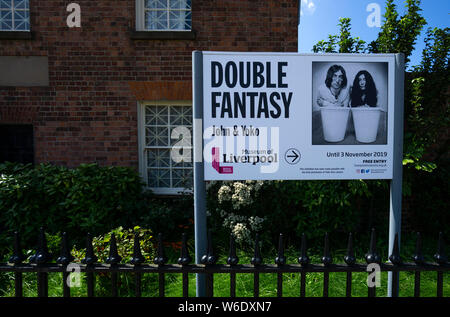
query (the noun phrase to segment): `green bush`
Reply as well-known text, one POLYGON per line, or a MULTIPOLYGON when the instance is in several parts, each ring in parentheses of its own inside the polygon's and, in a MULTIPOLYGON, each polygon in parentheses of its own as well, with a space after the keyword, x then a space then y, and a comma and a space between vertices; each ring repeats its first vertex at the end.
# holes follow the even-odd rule
POLYGON ((184 194, 179 196, 165 197, 159 197, 155 195, 149 196, 147 199, 147 205, 151 206, 147 212, 141 214, 139 220, 139 225, 151 228, 155 234, 162 233, 164 241, 180 241, 181 239, 182 233, 187 233, 189 237, 193 237, 194 233, 193 222, 194 209, 193 202, 193 196, 190 194, 184 194))
POLYGON ((334 237, 341 235, 346 239, 348 232, 362 231, 369 232, 370 228, 374 226, 381 230, 389 211, 387 181, 367 181, 356 180, 352 181, 313 181, 213 182, 209 185, 207 206, 210 216, 208 220, 209 227, 220 237, 214 240, 228 241, 227 236, 232 232, 243 247, 252 247, 256 232, 271 245, 276 245, 279 233, 283 233, 290 244, 299 245, 301 233, 306 234, 310 241, 321 245, 325 232, 333 233, 334 237))
POLYGON ((132 226, 136 224, 141 213, 145 213, 145 201, 147 194, 143 192, 142 182, 139 176, 134 170, 124 167, 101 167, 95 164, 84 164, 74 169, 44 164, 36 166, 11 163, 0 164, 0 244, 3 248, 6 244, 10 246, 14 230, 20 232, 23 242, 29 247, 30 243, 34 244, 40 227, 44 227, 46 231, 55 234, 64 231, 68 233, 70 238, 76 241, 83 239, 87 232, 94 234, 102 233, 120 225, 127 226, 132 226))
POLYGON ((8 162, 0 165, 0 258, 11 253, 13 232, 17 231, 21 233, 23 247, 27 249, 35 248, 40 227, 44 227, 47 233, 52 236, 58 236, 62 232, 66 232, 72 242, 84 246, 86 234, 102 235, 117 227, 132 228, 136 226, 151 228, 155 233, 163 232, 165 241, 178 241, 182 232, 192 231, 193 206, 192 195, 185 195, 167 198, 159 197, 144 189, 144 184, 138 173, 133 169, 126 167, 102 167, 95 164, 83 164, 74 169, 46 164, 34 166, 8 162))
MULTIPOLYGON (((152 240, 153 234, 151 230, 142 228, 136 225, 134 228, 126 229, 119 227, 110 231, 105 234, 93 237, 92 242, 94 252, 98 259, 98 263, 106 263, 107 258, 109 257, 111 237, 114 233, 116 240, 117 252, 122 259, 120 263, 125 263, 129 264, 133 255, 135 234, 139 235, 139 240, 141 253, 145 260, 144 263, 152 263, 155 255, 155 251, 152 240)), ((85 257, 86 253, 85 245, 74 246, 71 253, 74 257, 74 262, 80 262, 85 257)))
MULTIPOLYGON (((119 227, 112 230, 102 235, 93 237, 92 242, 94 253, 98 258, 97 263, 105 263, 110 254, 110 245, 112 234, 115 234, 117 251, 121 259, 120 263, 129 264, 133 255, 135 234, 139 235, 140 249, 145 263, 152 263, 155 256, 155 251, 152 230, 146 229, 136 226, 134 228, 126 229, 119 227)), ((111 273, 101 272, 96 274, 96 296, 106 297, 111 295, 111 273)), ((122 293, 121 296, 130 296, 135 285, 134 274, 118 274, 117 279, 117 285, 122 293)), ((75 245, 71 252, 74 257, 74 262, 80 262, 85 257, 86 253, 85 245, 83 244, 80 249, 75 245)), ((144 276, 143 282, 156 285, 156 276, 144 276)))

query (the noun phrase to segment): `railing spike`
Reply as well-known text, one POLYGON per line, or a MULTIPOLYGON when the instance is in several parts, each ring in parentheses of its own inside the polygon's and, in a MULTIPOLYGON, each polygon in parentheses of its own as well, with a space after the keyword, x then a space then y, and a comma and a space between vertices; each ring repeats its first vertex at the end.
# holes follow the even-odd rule
POLYGON ((310 262, 310 260, 307 254, 307 245, 306 236, 303 232, 302 234, 301 247, 300 256, 298 259, 298 263, 302 265, 303 266, 307 266, 310 262))
POLYGON ((208 253, 207 264, 212 265, 214 265, 217 261, 217 257, 214 252, 213 242, 212 235, 212 231, 210 230, 208 230, 208 253))
POLYGON ((353 237, 352 233, 349 233, 349 235, 347 249, 346 255, 344 256, 344 260, 347 265, 351 266, 355 264, 356 262, 356 258, 354 253, 353 242, 353 237))
POLYGON ((394 242, 393 246, 392 253, 389 257, 389 261, 390 260, 392 264, 397 265, 401 265, 402 261, 400 255, 399 246, 399 242, 398 233, 396 233, 394 238, 394 242))
POLYGON ((178 264, 183 265, 188 265, 192 260, 192 259, 189 254, 187 246, 187 237, 186 233, 183 233, 182 236, 182 242, 180 258, 178 260, 178 264))
POLYGON ((122 258, 118 253, 116 239, 114 232, 111 235, 110 245, 110 249, 108 258, 106 259, 106 263, 110 264, 111 265, 117 265, 122 259, 122 258))
POLYGON ((328 233, 325 233, 324 244, 324 254, 321 260, 325 267, 326 266, 330 265, 332 262, 332 258, 330 253, 329 244, 329 238, 328 233))
POLYGON ((376 249, 376 236, 375 229, 373 228, 371 233, 370 248, 369 252, 367 253, 365 257, 366 261, 368 264, 373 263, 381 264, 381 259, 379 255, 377 254, 376 249))
POLYGON ((206 254, 205 254, 201 257, 200 262, 202 264, 207 264, 208 259, 209 247, 210 243, 209 238, 209 232, 207 235, 207 245, 206 254))
POLYGON ((213 265, 217 262, 217 258, 214 253, 213 245, 212 236, 211 230, 208 230, 207 237, 207 254, 203 255, 203 256, 201 259, 201 263, 204 264, 209 265, 213 265))
POLYGON ((133 251, 133 255, 130 261, 131 264, 135 265, 139 265, 145 262, 145 258, 143 256, 140 248, 140 244, 139 233, 135 232, 134 239, 133 251))
POLYGON ((445 252, 445 245, 444 241, 443 234, 441 231, 439 234, 438 247, 437 252, 434 256, 435 262, 441 265, 442 265, 446 264, 448 260, 446 255, 445 252))
POLYGON ((56 263, 64 265, 67 265, 74 260, 74 258, 71 254, 67 236, 66 232, 61 233, 61 252, 59 257, 57 258, 56 263))
POLYGON ((98 259, 94 252, 93 246, 92 243, 92 236, 89 232, 87 235, 86 242, 86 255, 84 259, 82 259, 82 263, 88 265, 94 264, 97 260, 98 259))
POLYGON ((259 241, 259 235, 257 232, 255 240, 254 256, 250 259, 252 260, 250 261, 252 265, 257 266, 261 265, 263 261, 260 250, 259 241))
POLYGON ((14 234, 14 240, 13 253, 8 262, 14 264, 14 265, 18 265, 22 263, 25 259, 25 257, 23 253, 21 248, 20 237, 19 233, 16 231, 14 234))
POLYGON ((230 234, 230 244, 229 255, 227 259, 227 264, 232 265, 230 266, 237 265, 239 261, 239 259, 236 254, 236 248, 234 236, 233 234, 230 234))
POLYGON ((375 251, 376 253, 376 233, 375 228, 372 228, 371 234, 370 247, 370 251, 374 253, 375 251))
POLYGON ((424 263, 424 258, 422 254, 422 243, 421 234, 418 232, 417 231, 416 246, 415 252, 412 258, 417 265, 420 265, 424 263))
POLYGON ((158 236, 157 255, 154 259, 154 263, 158 265, 163 265, 167 262, 167 258, 165 255, 165 253, 163 243, 162 233, 159 233, 158 236))
POLYGON ((51 254, 49 253, 46 240, 45 231, 43 227, 41 227, 40 230, 38 241, 38 248, 36 253, 33 258, 33 262, 37 264, 44 264, 48 262, 51 258, 51 254))
POLYGON ((278 249, 278 254, 276 258, 275 259, 275 264, 281 266, 286 264, 286 258, 284 255, 284 251, 283 234, 281 233, 279 234, 278 249))

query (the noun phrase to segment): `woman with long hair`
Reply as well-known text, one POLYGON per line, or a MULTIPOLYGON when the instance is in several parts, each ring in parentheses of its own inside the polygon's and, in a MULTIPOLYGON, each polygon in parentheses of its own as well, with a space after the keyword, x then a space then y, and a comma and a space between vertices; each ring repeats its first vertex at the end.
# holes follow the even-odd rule
POLYGON ((377 90, 373 78, 368 71, 364 70, 360 70, 355 77, 351 91, 350 98, 351 96, 351 107, 368 106, 373 107, 377 107, 377 90))

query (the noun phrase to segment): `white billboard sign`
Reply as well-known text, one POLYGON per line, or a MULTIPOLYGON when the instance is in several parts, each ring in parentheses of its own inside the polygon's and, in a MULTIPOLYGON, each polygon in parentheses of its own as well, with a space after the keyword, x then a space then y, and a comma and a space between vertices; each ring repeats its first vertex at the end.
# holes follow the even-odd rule
POLYGON ((317 54, 269 53, 203 52, 203 151, 205 180, 290 180, 313 179, 393 179, 393 167, 395 87, 395 54, 364 55, 360 54, 317 54))

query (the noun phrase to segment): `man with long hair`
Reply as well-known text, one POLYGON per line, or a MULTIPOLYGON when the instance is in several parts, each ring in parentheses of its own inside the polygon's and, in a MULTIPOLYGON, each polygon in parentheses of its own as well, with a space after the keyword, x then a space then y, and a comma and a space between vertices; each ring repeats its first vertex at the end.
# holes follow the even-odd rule
POLYGON ((338 65, 333 65, 328 69, 327 74, 325 81, 325 85, 320 86, 318 90, 317 100, 317 104, 321 107, 347 107, 349 102, 349 90, 347 86, 347 79, 345 70, 342 66, 338 65))

